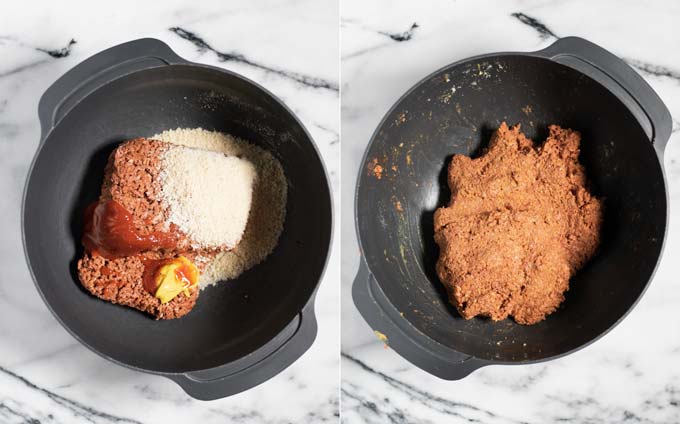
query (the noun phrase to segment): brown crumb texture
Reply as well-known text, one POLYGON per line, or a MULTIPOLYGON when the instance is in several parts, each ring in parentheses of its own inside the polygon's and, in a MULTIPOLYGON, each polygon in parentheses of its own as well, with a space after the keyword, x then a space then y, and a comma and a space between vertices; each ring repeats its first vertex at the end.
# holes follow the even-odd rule
POLYGON ((374 158, 368 165, 368 171, 370 175, 372 175, 378 179, 382 179, 384 169, 383 168, 379 163, 378 159, 374 158))
POLYGON ((557 309, 569 287, 569 280, 596 252, 599 245, 604 203, 588 191, 585 170, 578 160, 581 133, 555 125, 549 126, 549 136, 541 146, 537 146, 520 131, 519 125, 509 128, 504 122, 493 136, 485 153, 477 159, 455 154, 448 168, 448 182, 451 192, 450 205, 436 210, 434 220, 435 240, 441 249, 436 272, 449 293, 450 301, 465 319, 480 315, 496 320, 512 317, 520 324, 535 324, 557 309))
POLYGON ((244 272, 262 262, 275 248, 283 228, 286 214, 287 194, 287 180, 281 163, 268 151, 258 146, 224 133, 195 128, 177 128, 153 136, 152 138, 178 145, 208 150, 228 155, 241 157, 251 162, 256 168, 257 178, 253 187, 253 196, 246 228, 240 243, 231 251, 223 251, 207 264, 205 272, 201 272, 200 283, 203 288, 221 281, 235 279, 244 272))

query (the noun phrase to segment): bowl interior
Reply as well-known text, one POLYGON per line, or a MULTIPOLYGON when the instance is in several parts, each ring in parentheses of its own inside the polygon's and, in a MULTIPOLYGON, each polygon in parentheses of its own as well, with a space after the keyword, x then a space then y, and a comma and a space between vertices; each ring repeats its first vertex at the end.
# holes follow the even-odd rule
POLYGON ((624 316, 644 291, 659 258, 666 225, 666 196, 662 170, 652 145, 640 126, 625 106, 601 85, 581 73, 546 59, 524 55, 498 55, 453 65, 430 76, 401 99, 381 123, 367 152, 363 170, 359 178, 356 211, 360 243, 370 270, 391 302, 414 327, 445 346, 482 359, 515 362, 544 359, 571 351, 597 338, 624 316), (561 308, 536 326, 521 326, 510 320, 495 322, 482 318, 463 320, 447 301, 445 292, 434 270, 439 251, 433 239, 433 211, 448 203, 450 193, 446 181, 446 168, 453 153, 476 156, 502 121, 520 123, 527 136, 543 141, 549 124, 558 124, 582 132, 581 160, 593 185, 593 191, 605 199, 606 212, 600 253, 571 280, 571 287, 561 308), (367 168, 375 158, 385 169, 379 180, 367 168))
POLYGON ((174 65, 140 71, 116 80, 98 89, 74 107, 48 136, 35 161, 27 188, 23 221, 27 254, 37 284, 49 306, 65 326, 84 343, 105 356, 129 365, 152 371, 177 372, 206 369, 242 358, 270 340, 292 321, 312 295, 320 279, 329 248, 331 221, 330 194, 323 166, 311 139, 287 109, 258 87, 234 75, 207 67, 174 65), (121 141, 179 127, 202 128, 221 131, 240 137, 270 151, 282 163, 288 182, 287 214, 283 232, 274 251, 265 261, 233 280, 204 290, 192 312, 180 320, 156 321, 137 311, 102 301, 88 294, 77 281, 76 262, 82 252, 81 240, 83 207, 98 197, 105 163, 109 154, 121 141))

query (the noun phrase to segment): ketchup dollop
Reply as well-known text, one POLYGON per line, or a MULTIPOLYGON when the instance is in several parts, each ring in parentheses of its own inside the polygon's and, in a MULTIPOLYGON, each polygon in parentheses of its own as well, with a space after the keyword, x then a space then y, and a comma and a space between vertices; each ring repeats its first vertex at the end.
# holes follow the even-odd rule
POLYGON ((144 251, 176 248, 180 239, 180 234, 173 225, 171 231, 165 232, 158 231, 147 234, 141 234, 134 225, 132 215, 119 203, 113 200, 92 202, 85 210, 84 231, 82 242, 86 249, 93 254, 98 254, 108 259, 113 259, 138 254, 144 251))

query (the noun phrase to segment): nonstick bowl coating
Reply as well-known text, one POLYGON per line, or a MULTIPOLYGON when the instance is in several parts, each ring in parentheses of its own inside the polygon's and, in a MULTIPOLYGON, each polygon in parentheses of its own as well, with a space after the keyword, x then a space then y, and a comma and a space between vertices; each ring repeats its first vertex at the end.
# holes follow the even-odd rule
POLYGON ((208 369, 246 356, 273 338, 297 315, 313 294, 322 274, 329 246, 331 216, 329 188, 321 160, 308 134, 287 109, 258 87, 231 73, 203 66, 173 65, 143 70, 117 79, 96 90, 75 106, 50 133, 34 162, 26 190, 24 208, 24 232, 26 253, 36 282, 45 300, 59 320, 81 341, 104 356, 129 366, 149 371, 171 373, 208 369), (265 261, 234 280, 204 290, 192 312, 179 320, 157 321, 138 311, 104 302, 87 293, 77 281, 76 262, 82 251, 80 243, 83 207, 98 197, 107 156, 121 141, 180 127, 197 127, 226 132, 267 149, 282 163, 288 182, 287 214, 283 232, 275 250, 265 261))
POLYGON ((624 105, 606 88, 580 72, 545 58, 521 54, 506 54, 472 59, 443 69, 425 79, 399 100, 377 129, 367 150, 357 188, 356 215, 361 249, 369 270, 388 299, 410 325, 437 343, 479 359, 510 363, 542 360, 569 352, 591 342, 609 329, 632 308, 645 289, 659 259, 666 228, 667 203, 662 169, 653 146, 638 122, 624 105), (539 324, 524 327, 511 320, 493 322, 484 318, 464 320, 447 301, 445 292, 435 272, 438 249, 433 239, 433 211, 449 202, 449 190, 446 184, 446 168, 453 153, 476 157, 502 121, 521 124, 526 135, 538 141, 545 140, 548 125, 555 124, 581 131, 582 137, 580 161, 584 164, 594 192, 605 199, 606 212, 600 253, 571 280, 571 287, 561 308, 539 324), (383 169, 382 178, 378 179, 369 166, 376 159, 383 169))

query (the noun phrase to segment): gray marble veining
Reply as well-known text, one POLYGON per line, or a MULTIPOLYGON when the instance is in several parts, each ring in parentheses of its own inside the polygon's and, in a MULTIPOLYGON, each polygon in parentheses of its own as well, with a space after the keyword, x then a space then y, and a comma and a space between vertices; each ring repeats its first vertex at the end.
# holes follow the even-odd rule
POLYGON ((678 285, 680 245, 680 59, 679 3, 671 1, 645 2, 521 0, 468 2, 433 1, 426 8, 407 2, 345 0, 341 14, 342 164, 342 307, 342 411, 344 423, 477 422, 483 423, 612 422, 668 423, 680 422, 680 319, 680 289, 678 285), (611 332, 587 348, 558 360, 526 366, 495 366, 484 368, 457 382, 442 381, 410 365, 392 350, 383 346, 357 312, 351 301, 350 288, 358 266, 358 248, 354 230, 353 193, 361 157, 376 125, 402 93, 435 69, 470 56, 499 51, 530 51, 544 48, 558 38, 572 34, 590 39, 623 58, 642 75, 664 100, 674 118, 674 130, 666 150, 665 162, 670 202, 670 223, 664 254, 650 288, 633 312, 611 332))
POLYGON ((336 422, 339 411, 338 374, 338 300, 339 237, 315 303, 320 331, 314 346, 289 368, 266 383, 230 398, 205 403, 189 398, 175 383, 160 377, 134 372, 106 361, 79 344, 53 318, 35 290, 23 258, 20 228, 20 203, 27 170, 40 138, 36 104, 46 88, 72 66, 105 48, 137 38, 150 37, 161 39, 185 59, 230 69, 260 83, 284 101, 299 116, 316 141, 331 176, 335 199, 339 197, 339 156, 337 7, 335 2, 271 0, 261 2, 233 1, 190 2, 179 0, 159 2, 117 1, 114 6, 85 1, 55 2, 29 1, 3 3, 0 7, 0 133, 0 219, 3 224, 0 241, 0 423, 168 423, 172 422, 241 423, 336 422))

